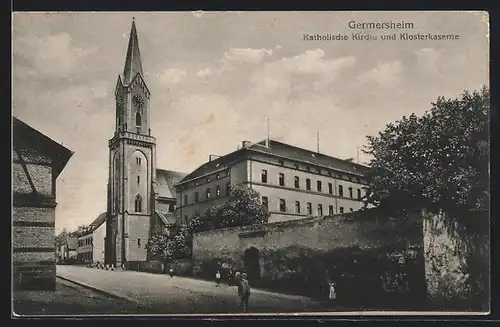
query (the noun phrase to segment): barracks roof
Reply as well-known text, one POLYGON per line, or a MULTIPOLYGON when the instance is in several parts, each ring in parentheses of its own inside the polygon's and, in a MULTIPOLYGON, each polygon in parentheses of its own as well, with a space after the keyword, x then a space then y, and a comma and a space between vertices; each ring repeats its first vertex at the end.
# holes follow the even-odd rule
POLYGON ((257 143, 249 143, 237 150, 226 155, 205 163, 184 178, 180 183, 182 183, 218 170, 224 170, 240 160, 246 155, 250 155, 259 153, 262 154, 297 161, 314 165, 324 166, 330 169, 342 172, 359 175, 364 175, 369 167, 363 165, 354 163, 350 161, 337 158, 320 153, 308 150, 273 140, 269 140, 269 146, 265 146, 266 141, 262 141, 257 143))

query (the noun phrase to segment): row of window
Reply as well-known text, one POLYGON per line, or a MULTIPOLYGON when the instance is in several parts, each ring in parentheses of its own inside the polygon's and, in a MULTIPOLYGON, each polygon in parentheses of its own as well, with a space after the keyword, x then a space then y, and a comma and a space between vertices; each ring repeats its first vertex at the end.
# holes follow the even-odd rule
MULTIPOLYGON (((261 183, 268 183, 268 174, 266 169, 262 169, 261 176, 261 183)), ((278 185, 284 187, 285 187, 285 177, 283 173, 278 173, 278 185)), ((300 189, 300 180, 299 176, 294 176, 294 186, 296 189, 300 189)), ((340 197, 344 197, 344 189, 343 185, 338 185, 338 194, 340 197)), ((311 190, 311 179, 307 178, 305 185, 305 189, 309 191, 311 190)), ((322 181, 317 180, 316 187, 317 192, 322 192, 322 181)), ((328 182, 328 193, 333 195, 333 184, 328 182)), ((350 198, 354 198, 353 189, 352 187, 349 187, 348 190, 350 198)), ((361 189, 356 189, 357 193, 357 198, 359 201, 362 197, 361 193, 361 189)))
POLYGON ((86 246, 93 245, 93 241, 92 238, 85 238, 87 239, 79 240, 78 241, 78 246, 81 247, 86 246))
MULTIPOLYGON (((205 191, 205 200, 208 200, 212 198, 212 189, 208 187, 205 191)), ((216 185, 215 190, 215 197, 217 197, 221 196, 221 189, 220 185, 216 185)), ((200 195, 198 191, 196 191, 195 193, 194 191, 194 196, 193 203, 196 203, 200 201, 200 195)), ((188 205, 188 194, 184 194, 184 205, 188 205)), ((226 188, 226 195, 229 195, 230 189, 230 182, 228 182, 226 188)))
MULTIPOLYGON (((212 176, 210 176, 203 180, 199 179, 191 183, 188 184, 190 185, 184 185, 179 188, 184 189, 185 189, 198 186, 201 184, 210 183, 212 180, 212 176)), ((227 177, 230 176, 230 171, 228 168, 228 170, 221 172, 220 172, 215 175, 215 179, 218 180, 223 177, 227 177)))
MULTIPOLYGON (((287 207, 286 199, 279 199, 279 205, 278 210, 285 213, 289 211, 287 207)), ((313 207, 311 202, 306 202, 306 215, 313 215, 313 207)), ((301 201, 295 201, 295 214, 302 214, 301 201)), ((318 203, 316 212, 317 216, 324 216, 323 205, 318 203)), ((269 202, 268 197, 262 196, 262 205, 266 207, 269 211, 269 202)), ((328 209, 328 215, 334 215, 334 206, 329 204, 328 209)), ((339 209, 339 213, 344 213, 344 207, 340 206, 339 209)), ((355 211, 351 208, 349 208, 350 212, 355 211)))
MULTIPOLYGON (((340 178, 347 180, 348 180, 359 183, 365 183, 367 182, 363 180, 358 177, 352 176, 350 177, 346 175, 341 175, 330 170, 322 169, 318 167, 312 168, 311 166, 307 165, 303 166, 298 164, 299 163, 293 163, 293 168, 297 170, 304 170, 308 172, 312 172, 324 175, 327 175, 331 177, 340 178)), ((280 166, 286 166, 284 160, 281 159, 277 161, 280 166)), ((311 155, 314 157, 314 154, 311 155)))

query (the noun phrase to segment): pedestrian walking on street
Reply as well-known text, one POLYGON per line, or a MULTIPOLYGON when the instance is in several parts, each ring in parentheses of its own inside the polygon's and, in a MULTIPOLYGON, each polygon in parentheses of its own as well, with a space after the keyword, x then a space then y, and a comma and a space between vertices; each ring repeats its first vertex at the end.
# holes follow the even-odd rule
POLYGON ((329 300, 331 301, 335 301, 337 297, 336 292, 336 288, 335 290, 336 284, 335 282, 330 282, 329 285, 329 300))
POLYGON ((245 273, 241 274, 238 271, 235 275, 236 280, 237 278, 238 290, 238 294, 240 298, 240 303, 242 312, 248 312, 248 303, 250 295, 250 286, 248 282, 247 277, 245 273))
POLYGON ((169 271, 170 277, 173 277, 173 271, 174 273, 173 267, 170 267, 169 271))
POLYGON ((216 285, 217 287, 220 286, 221 275, 219 269, 216 273, 216 285))

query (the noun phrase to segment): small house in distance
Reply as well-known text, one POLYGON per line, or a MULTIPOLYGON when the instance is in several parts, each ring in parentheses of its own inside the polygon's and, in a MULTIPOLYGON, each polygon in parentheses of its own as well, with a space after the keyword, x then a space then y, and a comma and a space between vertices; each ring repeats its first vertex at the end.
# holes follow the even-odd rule
POLYGON ((56 199, 56 180, 74 153, 13 116, 12 182, 13 193, 12 224, 13 275, 14 289, 54 290, 56 275, 55 219, 56 199))
POLYGON ((78 238, 78 254, 77 261, 80 263, 104 263, 104 245, 106 230, 105 224, 107 216, 106 212, 99 215, 81 234, 78 238))

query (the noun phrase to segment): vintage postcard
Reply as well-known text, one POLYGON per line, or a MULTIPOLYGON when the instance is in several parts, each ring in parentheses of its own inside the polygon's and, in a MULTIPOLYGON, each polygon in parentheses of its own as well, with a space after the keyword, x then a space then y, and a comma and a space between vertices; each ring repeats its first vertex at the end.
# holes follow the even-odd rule
POLYGON ((17 12, 13 14, 12 280, 13 316, 178 315, 318 315, 485 314, 490 311, 489 64, 489 17, 487 12, 198 12, 17 12))

